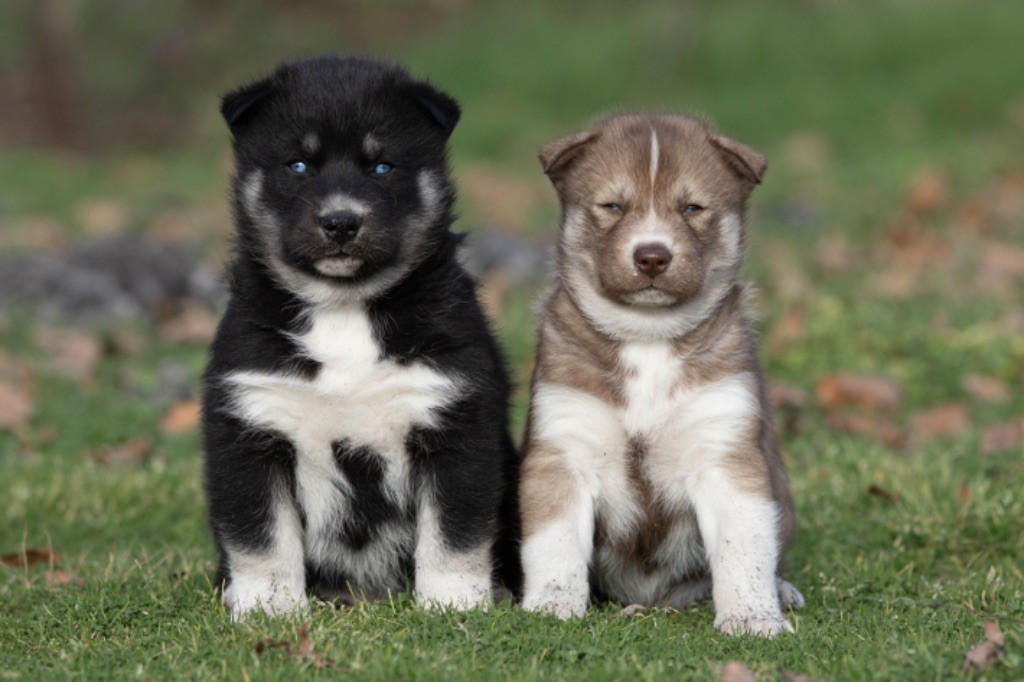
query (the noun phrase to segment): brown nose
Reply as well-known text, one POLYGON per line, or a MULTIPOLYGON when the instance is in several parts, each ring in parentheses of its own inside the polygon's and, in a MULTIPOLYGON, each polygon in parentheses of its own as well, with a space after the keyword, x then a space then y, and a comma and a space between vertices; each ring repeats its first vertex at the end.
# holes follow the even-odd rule
POLYGON ((633 258, 636 266, 641 272, 652 278, 664 272, 668 267, 672 259, 671 253, 662 245, 640 245, 634 252, 633 258))

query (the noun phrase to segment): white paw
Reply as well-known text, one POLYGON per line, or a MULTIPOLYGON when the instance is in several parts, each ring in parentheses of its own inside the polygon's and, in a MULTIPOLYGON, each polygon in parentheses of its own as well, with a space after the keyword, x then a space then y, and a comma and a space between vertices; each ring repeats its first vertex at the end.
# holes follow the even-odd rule
POLYGON ((778 583, 779 599, 782 608, 803 609, 806 603, 804 598, 798 589, 788 581, 779 578, 778 583))
POLYGON ((565 620, 575 617, 582 617, 586 611, 588 599, 587 592, 564 585, 556 584, 549 584, 540 590, 527 592, 522 603, 522 608, 526 611, 551 613, 560 619, 565 620))
POLYGON ((789 632, 794 632, 791 624, 780 615, 768 614, 740 613, 742 614, 725 614, 717 616, 714 625, 720 632, 733 636, 746 635, 773 637, 789 632))
POLYGON ((463 611, 479 608, 486 610, 491 602, 491 587, 489 578, 485 579, 459 574, 435 574, 427 576, 417 576, 415 592, 417 603, 427 609, 448 609, 463 611))
POLYGON ((232 621, 239 622, 255 611, 260 610, 271 616, 280 616, 306 609, 309 603, 302 586, 285 586, 275 583, 260 583, 243 579, 234 579, 224 592, 224 605, 229 610, 232 621))

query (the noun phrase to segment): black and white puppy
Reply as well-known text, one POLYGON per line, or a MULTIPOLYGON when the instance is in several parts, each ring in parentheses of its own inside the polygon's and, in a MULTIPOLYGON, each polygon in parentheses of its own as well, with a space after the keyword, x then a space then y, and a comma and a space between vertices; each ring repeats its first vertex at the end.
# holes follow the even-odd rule
POLYGON ((305 606, 307 588, 346 589, 368 597, 402 589, 411 578, 419 603, 465 608, 488 604, 496 566, 514 576, 519 564, 510 552, 516 458, 507 423, 509 384, 501 355, 476 298, 474 283, 457 263, 446 142, 461 113, 454 99, 396 66, 368 59, 326 56, 282 65, 272 75, 225 95, 221 109, 233 135, 236 167, 233 186, 238 251, 229 269, 231 298, 214 342, 204 381, 205 483, 211 528, 220 556, 218 583, 224 587, 224 601, 235 620, 258 608, 275 615, 305 606))

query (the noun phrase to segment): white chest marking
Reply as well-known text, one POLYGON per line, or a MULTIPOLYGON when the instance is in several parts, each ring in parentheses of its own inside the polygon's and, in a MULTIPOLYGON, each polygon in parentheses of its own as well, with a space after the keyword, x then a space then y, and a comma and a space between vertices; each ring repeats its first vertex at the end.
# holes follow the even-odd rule
MULTIPOLYGON (((638 493, 630 476, 627 454, 631 438, 644 443, 643 472, 661 503, 683 512, 693 506, 693 482, 728 465, 727 456, 759 415, 753 377, 745 371, 701 386, 685 386, 681 381, 684 360, 665 341, 626 343, 618 358, 627 376, 623 386, 623 404, 617 408, 590 394, 561 385, 539 383, 533 396, 537 439, 561 449, 585 496, 591 500, 609 539, 629 537, 643 520, 638 493)), ((626 599, 650 602, 672 585, 674 580, 703 562, 693 518, 685 514, 690 520, 671 531, 655 557, 676 569, 642 574, 607 547, 598 547, 595 559, 599 582, 611 593, 626 599)))
MULTIPOLYGON (((296 484, 298 501, 307 516, 306 555, 316 563, 362 574, 360 566, 350 565, 354 558, 339 557, 336 542, 339 520, 346 514, 350 485, 335 462, 332 443, 347 441, 352 447, 366 447, 383 457, 385 466, 385 492, 401 507, 407 507, 411 494, 406 438, 413 427, 428 427, 436 423, 438 411, 454 399, 459 381, 421 363, 401 364, 381 357, 382 351, 365 312, 358 304, 314 311, 308 331, 293 338, 303 354, 320 363, 320 369, 313 381, 292 375, 240 371, 226 378, 233 387, 233 410, 250 424, 282 433, 296 448, 296 484)), ((385 532, 377 543, 387 543, 392 551, 370 545, 365 549, 367 554, 393 554, 413 541, 410 529, 399 538, 385 532)), ((366 558, 367 571, 384 557, 366 558)))

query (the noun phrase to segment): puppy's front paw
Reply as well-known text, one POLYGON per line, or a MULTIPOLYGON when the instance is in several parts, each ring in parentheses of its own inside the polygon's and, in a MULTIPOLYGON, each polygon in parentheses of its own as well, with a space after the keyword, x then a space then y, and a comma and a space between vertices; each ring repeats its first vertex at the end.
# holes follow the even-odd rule
POLYGON ((794 632, 791 624, 780 615, 768 614, 742 613, 738 614, 725 614, 717 616, 714 625, 717 630, 726 634, 735 636, 746 635, 773 637, 789 632, 794 632))
POLYGON ((564 584, 549 583, 541 589, 534 591, 527 591, 522 602, 522 608, 527 611, 551 613, 563 620, 575 617, 582 617, 586 611, 588 599, 587 591, 564 584))
POLYGON ((424 575, 418 576, 415 591, 417 603, 425 609, 450 609, 462 611, 478 608, 487 609, 491 602, 490 579, 469 577, 461 574, 434 574, 429 576, 424 575))
POLYGON ((236 578, 224 591, 224 605, 229 610, 232 621, 239 622, 255 611, 260 610, 271 616, 281 616, 308 608, 309 602, 301 586, 284 586, 274 583, 263 584, 236 578))

